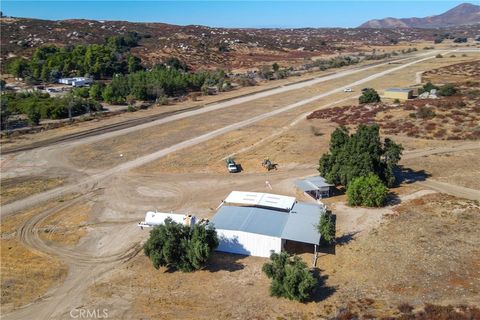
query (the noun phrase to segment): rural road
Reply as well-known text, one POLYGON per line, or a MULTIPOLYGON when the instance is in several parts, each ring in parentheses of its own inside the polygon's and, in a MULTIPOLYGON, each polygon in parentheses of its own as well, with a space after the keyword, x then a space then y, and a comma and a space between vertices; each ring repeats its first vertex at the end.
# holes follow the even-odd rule
MULTIPOLYGON (((419 55, 419 57, 427 56, 388 69, 371 75, 340 87, 274 110, 221 128, 157 151, 152 153, 124 163, 96 174, 87 177, 73 184, 63 186, 19 200, 3 206, 0 215, 5 216, 57 197, 80 190, 89 190, 100 181, 115 174, 136 168, 175 152, 201 143, 229 132, 249 126, 255 123, 275 116, 279 114, 308 104, 336 93, 342 92, 344 88, 360 85, 424 61, 435 58, 436 52, 431 52, 419 55)), ((275 89, 213 105, 208 107, 175 115, 145 124, 99 135, 68 143, 64 147, 72 147, 79 144, 90 143, 100 140, 124 134, 149 127, 224 108, 236 104, 250 101, 271 95, 301 88, 329 80, 345 76, 379 66, 379 65, 353 70, 349 70, 328 76, 280 88, 275 89)), ((396 60, 398 61, 411 60, 413 57, 396 60)), ((57 148, 61 148, 63 144, 59 144, 57 148)), ((385 65, 392 63, 388 61, 385 65)))
POLYGON ((226 108, 243 103, 299 89, 351 75, 383 66, 402 62, 425 56, 431 56, 428 58, 419 60, 394 68, 390 71, 366 80, 350 84, 337 89, 333 93, 342 91, 346 87, 358 85, 403 68, 408 66, 434 57, 437 52, 447 53, 451 51, 445 52, 439 51, 423 53, 413 56, 381 63, 376 63, 367 66, 354 68, 308 80, 290 84, 235 98, 230 99, 226 101, 211 104, 204 107, 197 107, 185 109, 157 115, 147 118, 134 119, 120 123, 114 124, 84 132, 77 133, 58 138, 41 141, 25 146, 2 150, 3 154, 13 153, 55 145, 72 147, 84 144, 92 143, 101 140, 119 136, 140 130, 182 119, 226 108))
MULTIPOLYGON (((253 117, 223 127, 173 145, 106 170, 100 173, 85 177, 76 183, 67 185, 14 202, 2 207, 1 215, 7 215, 70 192, 78 192, 83 194, 68 203, 61 204, 54 209, 45 211, 25 222, 17 234, 19 241, 31 248, 57 256, 69 266, 69 273, 65 281, 38 301, 3 316, 2 319, 35 319, 68 318, 68 308, 75 306, 83 306, 81 298, 87 294, 92 285, 91 278, 97 279, 123 262, 129 259, 137 253, 139 248, 137 238, 124 236, 128 240, 120 244, 112 241, 110 246, 102 254, 95 251, 95 255, 89 254, 78 249, 74 250, 45 242, 39 236, 38 226, 45 219, 53 213, 77 202, 81 203, 91 195, 98 187, 99 182, 112 179, 116 174, 130 170, 161 158, 176 151, 193 146, 232 131, 249 126, 255 123, 275 116, 279 114, 308 104, 322 98, 341 91, 346 87, 358 85, 434 57, 436 53, 429 52, 421 59, 406 63, 372 75, 344 86, 253 117)), ((251 99, 246 101, 252 101, 263 96, 258 96, 253 100, 253 95, 209 106, 204 108, 173 115, 144 124, 64 142, 56 143, 50 148, 63 148, 81 144, 89 143, 139 130, 164 123, 223 108, 245 101, 240 99, 251 99)), ((479 143, 462 143, 454 147, 430 148, 405 153, 404 158, 411 159, 433 154, 446 153, 480 148, 479 143)), ((478 196, 479 191, 455 186, 431 180, 426 180, 417 183, 424 184, 426 188, 432 189, 453 194, 462 192, 464 197, 478 196)), ((298 124, 306 116, 302 114, 297 117, 287 126, 258 142, 255 147, 291 126, 298 124)), ((325 108, 352 98, 348 97, 320 107, 325 108)), ((311 84, 304 82, 297 88, 302 88, 311 84)), ((131 223, 126 223, 128 228, 134 228, 131 223)), ((115 229, 124 235, 124 229, 115 229)), ((237 152, 244 152, 243 148, 237 152)))

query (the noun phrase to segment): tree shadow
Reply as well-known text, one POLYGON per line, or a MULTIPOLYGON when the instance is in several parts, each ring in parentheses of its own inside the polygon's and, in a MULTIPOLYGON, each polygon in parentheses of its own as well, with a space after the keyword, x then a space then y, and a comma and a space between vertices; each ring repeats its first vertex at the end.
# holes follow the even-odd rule
POLYGON ((337 289, 334 287, 326 286, 326 280, 328 279, 328 275, 322 275, 320 272, 325 271, 318 268, 314 268, 313 273, 314 277, 318 280, 318 282, 313 295, 312 296, 307 302, 320 302, 326 299, 331 296, 335 293, 337 289))
POLYGON ((389 192, 387 196, 386 205, 388 206, 392 206, 397 205, 401 203, 401 201, 400 197, 396 194, 392 192, 389 192))
POLYGON ((360 232, 357 231, 356 232, 352 232, 344 234, 341 236, 337 238, 336 237, 335 245, 342 246, 347 244, 354 240, 356 235, 360 232))
POLYGON ((415 182, 424 181, 432 175, 430 174, 424 170, 420 170, 416 171, 410 168, 406 168, 400 165, 401 166, 397 166, 394 172, 396 179, 399 184, 401 183, 410 184, 415 182))

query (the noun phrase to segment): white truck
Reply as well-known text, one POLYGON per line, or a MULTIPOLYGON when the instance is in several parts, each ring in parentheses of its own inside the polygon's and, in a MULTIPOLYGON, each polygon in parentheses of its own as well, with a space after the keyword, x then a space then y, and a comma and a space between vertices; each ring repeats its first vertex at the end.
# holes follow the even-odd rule
POLYGON ((239 171, 239 167, 238 166, 234 161, 233 159, 229 158, 227 159, 226 160, 226 164, 227 168, 230 173, 235 173, 239 171))

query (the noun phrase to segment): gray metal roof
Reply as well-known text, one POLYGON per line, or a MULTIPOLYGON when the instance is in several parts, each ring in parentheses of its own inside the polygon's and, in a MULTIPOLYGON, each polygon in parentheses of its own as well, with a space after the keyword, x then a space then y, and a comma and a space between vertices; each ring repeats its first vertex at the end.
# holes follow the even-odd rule
POLYGON ((313 244, 319 244, 320 240, 320 235, 317 230, 316 226, 318 223, 321 215, 324 211, 322 207, 316 204, 300 203, 297 202, 289 212, 253 207, 222 206, 218 211, 211 221, 217 229, 230 230, 234 230, 270 236, 295 241, 313 244))
POLYGON ((384 91, 386 92, 407 92, 407 93, 411 91, 412 91, 412 89, 404 88, 389 88, 384 91))
POLYGON ((313 176, 315 177, 310 177, 300 180, 295 181, 295 184, 297 188, 303 191, 306 191, 319 190, 320 188, 331 187, 335 185, 327 183, 323 177, 319 176, 313 176))

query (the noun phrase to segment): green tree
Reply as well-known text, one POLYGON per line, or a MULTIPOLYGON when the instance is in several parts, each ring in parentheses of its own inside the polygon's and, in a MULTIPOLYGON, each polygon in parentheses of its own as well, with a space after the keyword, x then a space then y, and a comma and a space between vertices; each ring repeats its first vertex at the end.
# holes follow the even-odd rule
POLYGON ((176 223, 168 217, 163 224, 153 228, 147 241, 144 246, 144 252, 151 260, 155 268, 162 266, 173 269, 177 269, 185 272, 189 272, 200 269, 203 267, 215 248, 219 245, 216 230, 210 225, 203 225, 197 224, 192 227, 176 223))
POLYGON ((96 83, 93 83, 89 90, 89 97, 94 100, 96 100, 98 101, 102 99, 102 87, 100 84, 96 83))
POLYGON ((445 84, 444 86, 440 87, 440 89, 438 91, 438 95, 443 96, 450 96, 454 95, 457 91, 457 89, 451 84, 445 84))
POLYGON ((32 126, 35 125, 39 125, 41 117, 41 114, 35 102, 33 101, 31 102, 29 102, 26 108, 26 112, 29 122, 32 126))
POLYGON ((8 66, 9 72, 15 76, 16 78, 20 78, 25 76, 24 72, 28 69, 28 65, 27 60, 26 60, 22 58, 16 58, 10 62, 8 66))
POLYGON ((272 253, 270 258, 270 262, 265 263, 262 268, 262 271, 266 274, 268 278, 272 280, 270 287, 271 296, 282 297, 303 302, 308 300, 311 298, 318 283, 318 279, 316 279, 307 267, 307 265, 297 256, 290 257, 287 252, 281 252, 280 254, 272 253))
POLYGON ((434 85, 430 82, 427 82, 419 91, 420 94, 424 92, 429 92, 434 89, 437 90, 439 89, 439 87, 434 85))
POLYGON ((360 104, 373 103, 379 102, 381 101, 380 97, 377 92, 377 91, 372 88, 368 88, 370 89, 365 90, 361 96, 359 98, 359 102, 360 104))
POLYGON ((349 185, 347 189, 348 204, 352 206, 379 207, 384 205, 386 201, 388 190, 381 180, 377 175, 371 173, 368 175, 355 178, 349 185))
POLYGON ((8 107, 8 99, 6 96, 2 96, 0 100, 0 129, 2 130, 6 130, 8 127, 8 121, 11 114, 11 112, 8 107))
POLYGON ((280 67, 278 64, 278 62, 277 64, 276 62, 272 64, 272 68, 275 73, 277 73, 279 71, 280 67))
POLYGON ((141 62, 140 58, 136 57, 137 56, 129 55, 127 59, 127 67, 128 73, 133 73, 142 69, 141 62))
POLYGON ((329 183, 340 184, 346 186, 356 177, 365 176, 371 173, 378 175, 389 187, 394 185, 395 181, 393 170, 400 159, 403 148, 389 139, 385 139, 383 145, 380 138, 378 125, 360 125, 355 133, 349 135, 347 127, 339 127, 333 132, 331 136, 329 152, 325 154, 320 158, 318 171, 329 183))
POLYGON ((335 227, 335 223, 333 218, 330 212, 326 212, 326 213, 321 215, 319 223, 317 226, 318 232, 320 233, 322 241, 328 244, 332 244, 335 240, 335 236, 336 232, 335 227))

